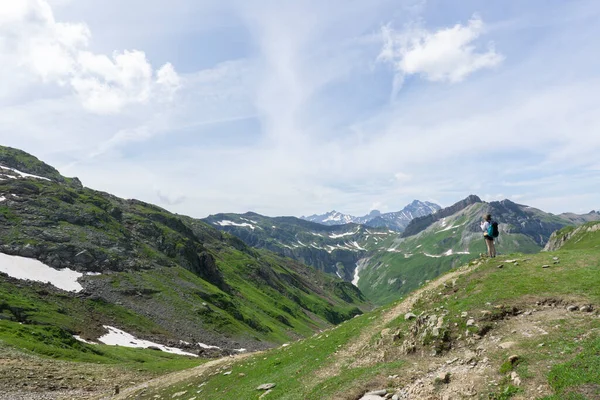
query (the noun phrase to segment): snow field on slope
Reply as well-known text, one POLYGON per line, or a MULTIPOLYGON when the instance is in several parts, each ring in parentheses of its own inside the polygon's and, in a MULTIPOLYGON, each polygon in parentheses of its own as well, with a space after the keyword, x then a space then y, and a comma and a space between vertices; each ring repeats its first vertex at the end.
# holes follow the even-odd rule
POLYGON ((45 283, 49 283, 56 287, 67 291, 80 292, 84 288, 76 281, 84 274, 67 268, 58 270, 46 265, 39 261, 34 259, 0 253, 0 272, 3 272, 14 278, 24 280, 31 280, 45 283))

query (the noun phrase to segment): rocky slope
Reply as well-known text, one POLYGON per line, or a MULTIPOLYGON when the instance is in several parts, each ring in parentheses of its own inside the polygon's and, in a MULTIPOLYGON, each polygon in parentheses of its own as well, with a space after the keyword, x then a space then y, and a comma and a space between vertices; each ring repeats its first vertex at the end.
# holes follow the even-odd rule
POLYGON ((78 180, 63 177, 53 168, 19 150, 0 146, 0 250, 4 271, 12 264, 13 272, 0 274, 0 319, 28 324, 52 324, 53 320, 61 320, 60 329, 93 340, 106 332, 106 325, 117 326, 131 333, 161 341, 201 342, 227 349, 238 348, 261 348, 301 336, 359 314, 366 305, 361 293, 352 285, 269 251, 250 248, 237 238, 217 230, 202 221, 173 214, 156 206, 135 200, 127 200, 83 187, 78 180), (45 274, 60 269, 79 277, 73 284, 82 286, 78 292, 65 292, 52 285, 10 278, 32 259, 40 261, 45 274), (63 303, 62 309, 47 305, 63 303))
POLYGON ((338 225, 350 223, 354 223, 376 228, 385 228, 400 232, 404 230, 411 220, 418 217, 422 217, 436 212, 442 208, 438 205, 430 202, 424 202, 415 200, 400 211, 396 212, 382 213, 377 210, 373 210, 368 214, 361 217, 357 217, 341 213, 334 210, 325 214, 319 215, 313 215, 301 218, 309 221, 327 225, 338 225))
POLYGON ((554 251, 565 248, 566 249, 575 249, 585 247, 597 246, 600 241, 600 222, 588 222, 581 226, 577 227, 573 226, 569 226, 553 233, 543 250, 546 251, 554 251))

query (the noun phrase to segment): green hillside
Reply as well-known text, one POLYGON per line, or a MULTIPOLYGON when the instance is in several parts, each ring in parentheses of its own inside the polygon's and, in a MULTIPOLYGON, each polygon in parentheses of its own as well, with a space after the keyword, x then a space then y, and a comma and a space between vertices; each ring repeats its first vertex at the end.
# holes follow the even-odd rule
POLYGON ((258 398, 263 392, 256 389, 260 384, 275 383, 269 397, 280 399, 358 399, 369 391, 378 390, 404 398, 559 399, 596 399, 600 397, 600 259, 600 237, 594 233, 586 243, 573 248, 574 242, 567 241, 560 251, 534 254, 515 253, 492 259, 479 258, 438 278, 404 300, 358 317, 330 330, 287 346, 238 361, 226 360, 198 375, 186 377, 177 383, 157 383, 147 390, 120 397, 133 399, 170 398, 176 394, 207 399, 240 398, 258 398))
POLYGON ((48 284, 14 279, 0 273, 0 317, 7 332, 13 332, 23 324, 49 327, 71 337, 76 334, 93 341, 107 331, 102 325, 115 326, 130 333, 162 343, 190 342, 189 351, 208 353, 195 343, 219 346, 224 355, 238 348, 260 349, 308 335, 359 314, 368 307, 361 293, 352 285, 269 251, 252 249, 235 237, 218 231, 202 221, 173 214, 156 206, 135 200, 125 200, 75 184, 77 180, 60 177, 55 170, 34 157, 14 149, 0 147, 0 254, 38 260, 55 269, 67 268, 85 274, 78 280, 84 289, 78 293, 67 293, 48 284))

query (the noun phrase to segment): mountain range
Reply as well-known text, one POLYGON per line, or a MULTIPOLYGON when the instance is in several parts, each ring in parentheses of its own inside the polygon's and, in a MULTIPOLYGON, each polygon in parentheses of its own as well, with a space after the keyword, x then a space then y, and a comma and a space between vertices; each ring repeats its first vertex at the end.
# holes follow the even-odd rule
MULTIPOLYGON (((237 236, 250 246, 268 249, 354 283, 369 300, 379 304, 395 300, 444 272, 486 252, 480 225, 483 215, 489 213, 499 222, 501 234, 497 241, 498 250, 502 254, 513 252, 534 253, 542 249, 553 232, 566 226, 600 219, 600 213, 595 211, 582 215, 569 213, 554 215, 529 206, 517 204, 507 199, 487 203, 475 195, 471 195, 448 207, 410 219, 401 232, 387 228, 375 228, 355 223, 328 225, 333 219, 343 221, 349 219, 337 214, 330 214, 331 219, 324 224, 315 223, 292 217, 266 217, 253 213, 241 214, 220 214, 209 217, 203 220, 219 229, 237 236)), ((426 210, 421 202, 415 201, 405 208, 426 210)), ((405 220, 416 214, 404 214, 405 220)), ((425 204, 430 212, 435 206, 425 204)))
POLYGON ((330 212, 320 215, 302 216, 301 219, 326 225, 337 225, 351 223, 361 224, 369 227, 380 228, 385 228, 400 232, 403 231, 412 219, 432 214, 442 208, 439 205, 425 201, 414 200, 400 211, 396 212, 381 213, 379 210, 373 210, 367 215, 360 217, 344 214, 334 210, 330 212))

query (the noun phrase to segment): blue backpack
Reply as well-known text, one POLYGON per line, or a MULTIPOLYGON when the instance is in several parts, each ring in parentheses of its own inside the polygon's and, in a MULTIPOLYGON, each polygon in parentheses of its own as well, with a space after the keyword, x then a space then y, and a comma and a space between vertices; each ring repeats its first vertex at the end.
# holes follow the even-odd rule
POLYGON ((489 237, 496 238, 499 236, 498 224, 496 221, 492 221, 489 225, 487 229, 487 234, 489 237))

